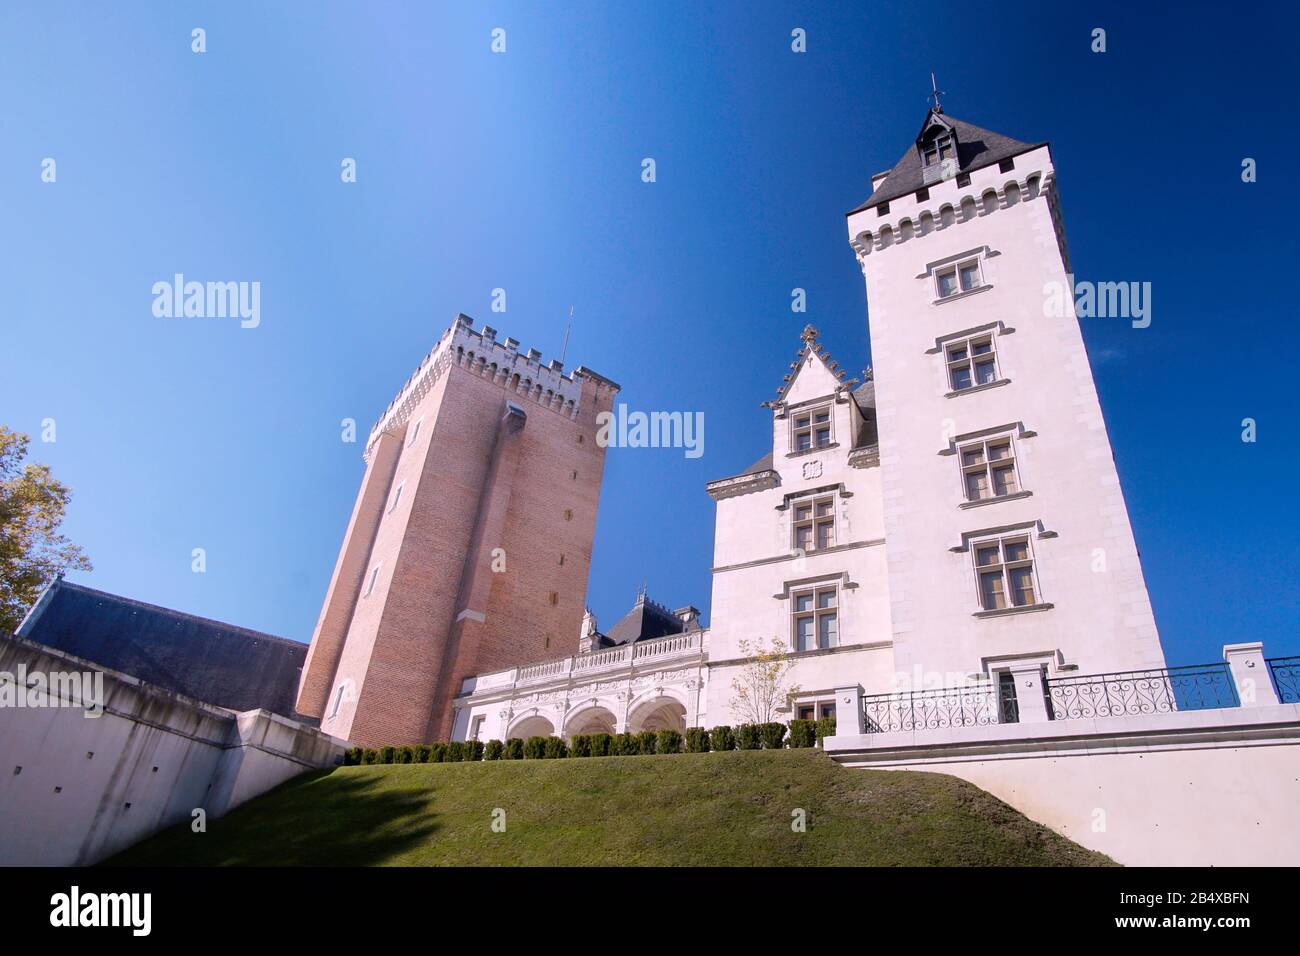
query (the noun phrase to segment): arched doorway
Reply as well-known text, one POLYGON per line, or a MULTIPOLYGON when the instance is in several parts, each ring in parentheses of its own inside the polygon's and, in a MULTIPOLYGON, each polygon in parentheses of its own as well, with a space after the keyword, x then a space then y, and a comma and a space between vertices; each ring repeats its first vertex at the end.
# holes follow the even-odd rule
POLYGON ((554 725, 544 717, 534 715, 526 718, 515 725, 509 732, 508 737, 526 740, 534 736, 551 736, 555 734, 554 725))
POLYGON ((686 729, 686 707, 674 698, 663 696, 646 701, 635 708, 629 716, 628 725, 629 732, 657 731, 664 729, 672 729, 684 733, 686 729))
POLYGON ((616 720, 614 713, 602 706, 592 706, 575 713, 566 726, 566 736, 570 738, 574 736, 601 733, 615 734, 616 720))

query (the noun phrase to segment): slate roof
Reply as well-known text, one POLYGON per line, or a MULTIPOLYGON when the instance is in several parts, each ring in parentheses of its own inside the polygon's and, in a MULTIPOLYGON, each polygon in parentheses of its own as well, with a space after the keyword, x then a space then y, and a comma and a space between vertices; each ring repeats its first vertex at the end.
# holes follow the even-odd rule
MULTIPOLYGON (((959 172, 966 173, 989 166, 1047 143, 1025 143, 942 113, 943 120, 953 127, 958 143, 957 157, 959 172)), ((916 191, 926 185, 923 180, 921 155, 914 141, 868 200, 849 212, 850 215, 916 191)))
POLYGON ((306 644, 118 596, 58 579, 45 593, 18 632, 20 636, 204 702, 237 711, 263 709, 303 722, 316 723, 294 712, 298 680, 308 648, 306 644))
POLYGON ((639 595, 636 605, 604 635, 606 646, 616 646, 685 632, 687 628, 684 622, 667 608, 649 599, 644 595, 639 595))

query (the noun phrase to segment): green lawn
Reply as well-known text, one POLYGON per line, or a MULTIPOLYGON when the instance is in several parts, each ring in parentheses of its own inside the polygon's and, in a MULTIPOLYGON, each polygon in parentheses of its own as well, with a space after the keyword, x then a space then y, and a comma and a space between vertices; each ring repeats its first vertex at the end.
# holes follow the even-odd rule
POLYGON ((193 834, 187 824, 168 830, 108 861, 108 865, 783 865, 1110 865, 1111 861, 1051 832, 973 785, 941 774, 843 769, 816 749, 629 757, 347 767, 304 775, 208 824, 208 833, 193 834), (807 813, 807 832, 792 831, 792 812, 801 808, 807 813), (506 832, 492 831, 493 811, 505 810, 506 832))

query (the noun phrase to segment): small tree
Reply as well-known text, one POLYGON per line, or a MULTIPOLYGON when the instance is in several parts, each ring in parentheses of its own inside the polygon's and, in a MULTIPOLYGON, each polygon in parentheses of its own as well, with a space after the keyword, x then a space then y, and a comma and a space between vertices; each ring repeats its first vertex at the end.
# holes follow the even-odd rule
POLYGON ((787 683, 795 663, 789 658, 785 643, 774 637, 769 648, 765 649, 759 644, 743 640, 739 644, 741 655, 748 659, 738 676, 732 680, 731 685, 736 694, 730 700, 731 711, 741 722, 757 724, 774 722, 780 705, 799 692, 799 685, 787 683))
POLYGON ((44 589, 66 570, 91 570, 90 563, 79 547, 57 533, 72 491, 54 479, 48 466, 30 463, 24 465, 29 437, 0 425, 0 632, 16 631, 24 615, 44 589))

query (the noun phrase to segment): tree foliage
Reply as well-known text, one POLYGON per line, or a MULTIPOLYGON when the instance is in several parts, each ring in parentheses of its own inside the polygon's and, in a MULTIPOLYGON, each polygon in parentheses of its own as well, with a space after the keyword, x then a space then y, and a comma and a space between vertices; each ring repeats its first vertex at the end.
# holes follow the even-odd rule
POLYGON ((787 646, 775 636, 767 649, 757 642, 739 641, 740 655, 749 659, 731 683, 734 694, 729 703, 733 714, 742 722, 762 724, 774 721, 778 710, 790 697, 798 693, 800 686, 786 683, 795 664, 789 657, 787 646))
POLYGON ((0 425, 0 633, 15 631, 27 611, 45 587, 66 570, 91 570, 91 564, 80 548, 58 533, 72 491, 54 478, 47 464, 23 463, 27 453, 29 437, 0 425))

